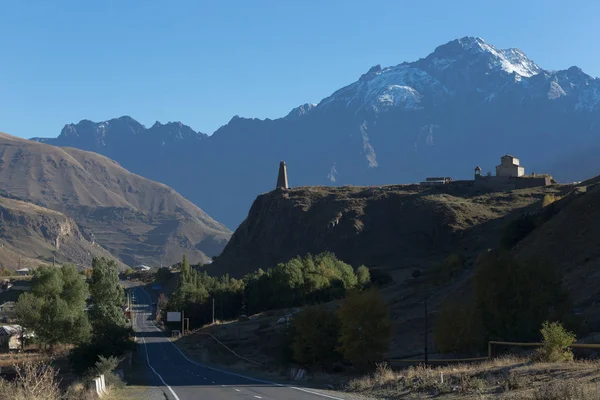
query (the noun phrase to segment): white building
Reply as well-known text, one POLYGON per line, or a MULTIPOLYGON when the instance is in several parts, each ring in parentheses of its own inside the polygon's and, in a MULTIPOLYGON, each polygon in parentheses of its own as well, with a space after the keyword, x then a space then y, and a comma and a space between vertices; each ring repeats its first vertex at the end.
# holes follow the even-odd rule
POLYGON ((523 176, 525 172, 524 167, 519 165, 519 159, 511 155, 507 154, 501 158, 501 164, 496 167, 496 176, 511 177, 519 177, 523 176))

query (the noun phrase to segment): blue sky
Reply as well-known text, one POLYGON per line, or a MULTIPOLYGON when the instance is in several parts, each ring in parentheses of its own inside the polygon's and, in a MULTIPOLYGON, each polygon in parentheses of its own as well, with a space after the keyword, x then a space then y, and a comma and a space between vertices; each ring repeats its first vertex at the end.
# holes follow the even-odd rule
POLYGON ((24 137, 57 136, 64 124, 86 119, 98 121, 128 114, 147 126, 155 122, 181 121, 200 131, 210 134, 234 115, 262 118, 278 118, 302 103, 319 101, 335 90, 354 81, 373 65, 389 66, 426 56, 438 45, 463 36, 479 36, 499 48, 518 47, 545 69, 564 69, 576 64, 591 76, 600 77, 600 44, 597 17, 600 13, 600 1, 459 1, 434 1, 274 0, 207 1, 101 0, 29 0, 0 2, 0 131, 24 137))

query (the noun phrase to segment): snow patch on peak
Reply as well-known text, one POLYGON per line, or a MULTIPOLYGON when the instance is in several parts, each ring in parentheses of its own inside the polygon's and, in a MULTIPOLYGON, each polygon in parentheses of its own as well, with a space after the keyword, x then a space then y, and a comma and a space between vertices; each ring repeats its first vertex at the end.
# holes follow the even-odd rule
POLYGON ((471 58, 484 55, 490 58, 487 63, 490 69, 497 70, 502 70, 509 74, 516 74, 522 77, 530 77, 539 73, 542 70, 520 50, 515 48, 505 49, 498 49, 481 38, 477 37, 464 37, 466 38, 457 39, 439 47, 431 54, 427 58, 433 68, 440 70, 447 69, 457 61, 466 58, 471 58))
POLYGON ((406 109, 416 109, 421 100, 421 94, 413 88, 409 86, 393 85, 389 85, 377 98, 378 103, 385 106, 402 106, 406 109))
POLYGON ((547 93, 548 99, 553 100, 567 95, 566 93, 560 85, 555 81, 550 82, 550 87, 547 93))
POLYGON ((316 107, 317 107, 317 104, 311 103, 306 103, 302 105, 295 108, 291 110, 285 118, 288 119, 294 119, 299 118, 305 116, 309 113, 316 107))

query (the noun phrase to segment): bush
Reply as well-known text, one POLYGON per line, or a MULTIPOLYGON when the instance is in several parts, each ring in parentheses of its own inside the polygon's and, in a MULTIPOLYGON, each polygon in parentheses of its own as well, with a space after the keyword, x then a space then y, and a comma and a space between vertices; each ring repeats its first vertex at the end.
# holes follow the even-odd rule
POLYGON ((391 275, 385 271, 382 270, 378 268, 374 268, 370 270, 370 279, 372 284, 376 286, 382 287, 387 285, 393 282, 393 279, 391 275))
POLYGON ((454 253, 448 256, 440 265, 438 265, 434 271, 434 280, 436 284, 442 284, 446 283, 454 277, 457 273, 463 269, 465 262, 464 257, 458 254, 454 253))
POLYGON ((349 361, 358 368, 364 368, 373 367, 376 362, 381 360, 383 353, 388 349, 392 331, 388 308, 379 293, 374 288, 363 292, 351 292, 341 303, 338 313, 340 324, 339 350, 345 359, 349 361))
POLYGON ((576 340, 575 334, 566 330, 560 323, 556 322, 549 323, 545 320, 540 331, 543 337, 544 346, 538 351, 541 360, 550 362, 573 361, 573 353, 570 349, 570 347, 576 340))
POLYGON ((367 286, 370 282, 371 278, 369 270, 366 266, 362 265, 357 268, 356 273, 358 284, 362 287, 363 287, 367 286))

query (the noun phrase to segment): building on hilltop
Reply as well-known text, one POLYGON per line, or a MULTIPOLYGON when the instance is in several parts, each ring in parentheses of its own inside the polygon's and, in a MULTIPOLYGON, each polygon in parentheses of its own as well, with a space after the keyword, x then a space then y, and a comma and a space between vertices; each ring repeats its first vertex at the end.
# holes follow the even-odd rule
POLYGON ((474 183, 478 186, 493 190, 507 190, 546 186, 552 184, 553 180, 551 176, 546 174, 537 174, 525 175, 525 171, 524 167, 520 165, 519 159, 511 155, 507 154, 502 156, 500 165, 496 166, 496 175, 492 177, 490 173, 483 177, 481 167, 477 166, 474 171, 474 183))
POLYGON ((524 167, 520 165, 519 159, 511 155, 507 154, 501 157, 501 164, 496 167, 496 176, 516 177, 520 177, 524 175, 524 167))
POLYGON ((286 163, 283 161, 280 162, 278 177, 276 187, 276 189, 282 188, 284 189, 288 189, 289 187, 288 183, 287 170, 286 163))
POLYGON ((420 185, 429 185, 427 186, 434 185, 441 185, 448 184, 452 182, 452 178, 450 177, 427 177, 425 182, 420 182, 420 185))

